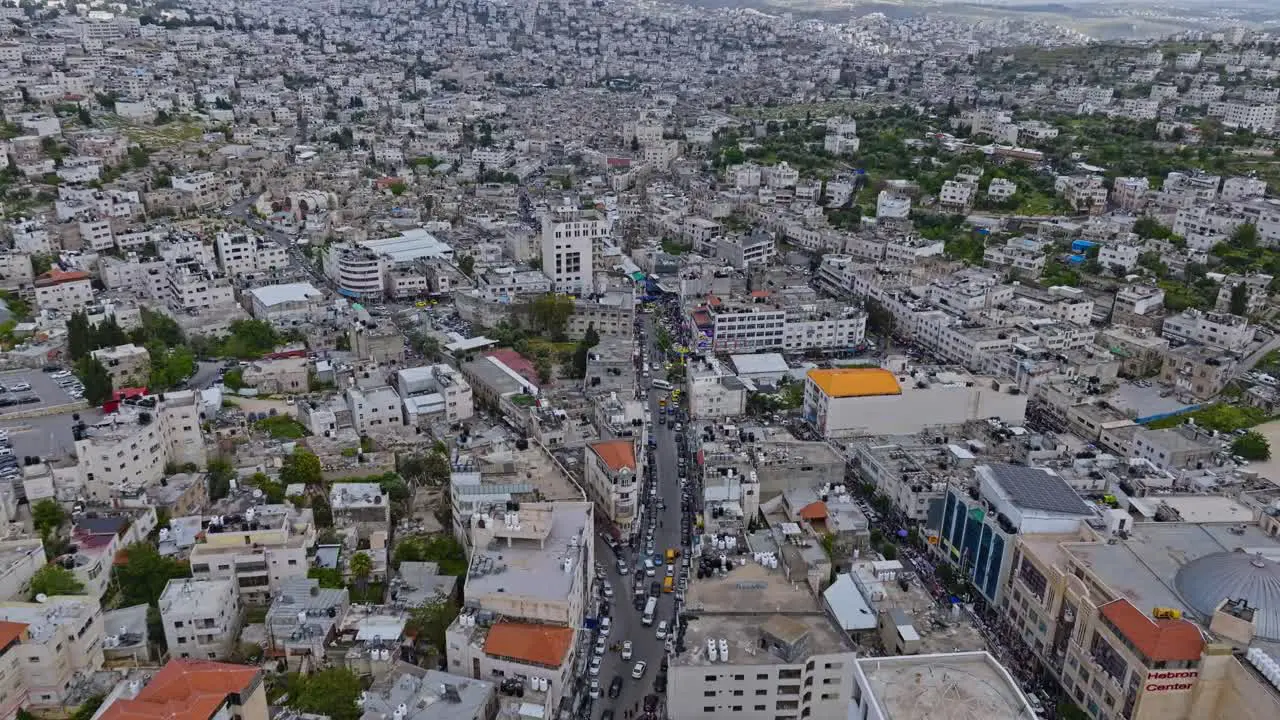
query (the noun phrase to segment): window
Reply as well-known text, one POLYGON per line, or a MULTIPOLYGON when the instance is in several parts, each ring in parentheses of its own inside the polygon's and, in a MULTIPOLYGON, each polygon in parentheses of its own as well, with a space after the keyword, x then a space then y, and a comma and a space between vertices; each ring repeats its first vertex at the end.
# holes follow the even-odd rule
POLYGON ((706 690, 708 691, 704 691, 704 697, 715 697, 716 695, 716 691, 714 690, 706 690))
POLYGON ((703 712, 707 713, 711 713, 715 712, 715 707, 713 706, 704 706, 703 712))
POLYGON ((758 712, 764 711, 766 710, 766 706, 764 705, 754 705, 754 710, 758 712))
POLYGON ((708 675, 703 679, 707 682, 716 682, 718 678, 718 676, 714 675, 708 675))
POLYGON ((757 689, 754 693, 758 696, 763 696, 768 694, 768 693, 767 689, 757 689))

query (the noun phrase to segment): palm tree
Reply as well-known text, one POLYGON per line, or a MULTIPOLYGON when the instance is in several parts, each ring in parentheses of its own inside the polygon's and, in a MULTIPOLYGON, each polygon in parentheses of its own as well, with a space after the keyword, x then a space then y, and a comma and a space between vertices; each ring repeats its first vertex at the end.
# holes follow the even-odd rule
POLYGON ((357 552, 351 558, 349 562, 349 568, 359 587, 362 595, 364 594, 367 589, 368 579, 372 571, 372 560, 368 554, 364 552, 357 552))

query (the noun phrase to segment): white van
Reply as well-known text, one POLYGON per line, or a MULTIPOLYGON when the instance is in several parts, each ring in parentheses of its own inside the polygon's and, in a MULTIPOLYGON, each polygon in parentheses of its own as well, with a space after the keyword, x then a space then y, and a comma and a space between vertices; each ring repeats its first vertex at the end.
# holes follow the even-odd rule
POLYGON ((654 379, 651 384, 653 388, 657 388, 663 390, 671 390, 673 386, 670 382, 664 379, 654 379))

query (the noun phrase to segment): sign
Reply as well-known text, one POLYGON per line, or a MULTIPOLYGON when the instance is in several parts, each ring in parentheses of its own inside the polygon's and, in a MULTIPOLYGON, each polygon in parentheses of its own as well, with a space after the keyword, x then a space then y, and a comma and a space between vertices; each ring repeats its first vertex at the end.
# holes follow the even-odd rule
POLYGON ((1199 674, 1197 670, 1173 670, 1175 671, 1153 672, 1148 675, 1144 689, 1148 692, 1179 692, 1194 689, 1199 674))

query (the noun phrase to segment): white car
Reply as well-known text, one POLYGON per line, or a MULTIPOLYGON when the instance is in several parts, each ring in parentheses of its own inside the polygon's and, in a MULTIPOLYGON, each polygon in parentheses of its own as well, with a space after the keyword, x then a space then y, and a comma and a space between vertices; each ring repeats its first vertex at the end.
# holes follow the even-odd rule
POLYGON ((611 598, 615 595, 612 586, 607 581, 603 586, 603 593, 606 598, 611 598))
POLYGON ((665 620, 659 622, 655 632, 655 637, 660 640, 665 639, 667 632, 667 628, 668 624, 665 620))
POLYGON ((8 386, 8 390, 12 392, 22 392, 27 391, 31 389, 31 385, 25 382, 21 382, 14 385, 8 386))
POLYGON ((598 677, 601 671, 602 658, 598 656, 591 659, 589 670, 589 674, 593 677, 598 677))
POLYGON ((621 653, 622 660, 630 660, 633 655, 633 646, 632 642, 628 640, 629 641, 624 641, 621 653))
POLYGON ((599 679, 592 678, 590 685, 590 697, 593 699, 599 699, 601 696, 601 689, 599 679))
POLYGON ((634 679, 638 679, 642 678, 647 667, 647 663, 644 661, 638 661, 635 665, 632 672, 632 676, 634 679))
POLYGON ((606 641, 604 637, 599 637, 594 648, 594 651, 597 656, 600 656, 604 654, 606 647, 606 641))

